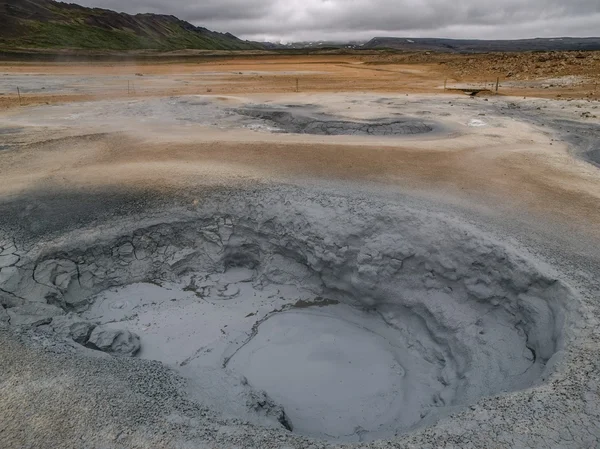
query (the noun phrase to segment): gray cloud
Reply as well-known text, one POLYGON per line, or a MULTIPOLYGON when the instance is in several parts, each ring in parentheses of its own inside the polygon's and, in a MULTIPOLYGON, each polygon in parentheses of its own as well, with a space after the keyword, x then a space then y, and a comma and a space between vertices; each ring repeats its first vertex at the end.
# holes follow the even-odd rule
POLYGON ((73 0, 83 5, 107 8, 130 13, 146 12, 170 14, 200 26, 223 32, 227 31, 246 39, 279 41, 324 39, 331 40, 366 39, 377 36, 394 36, 474 38, 514 38, 568 36, 593 36, 600 33, 600 0, 199 0, 195 1, 185 0, 73 0))

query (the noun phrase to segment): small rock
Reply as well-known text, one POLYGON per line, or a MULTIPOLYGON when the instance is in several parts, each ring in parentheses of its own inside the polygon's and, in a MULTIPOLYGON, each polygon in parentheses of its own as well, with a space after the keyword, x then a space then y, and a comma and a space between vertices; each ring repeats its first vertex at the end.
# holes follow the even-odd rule
POLYGON ((282 407, 274 402, 265 391, 252 391, 249 396, 247 406, 260 414, 263 414, 269 417, 275 418, 283 427, 289 431, 293 431, 293 426, 289 418, 282 407))
POLYGON ((57 317, 52 320, 52 327, 55 333, 65 338, 70 338, 74 341, 82 345, 86 344, 95 326, 95 325, 74 315, 70 314, 71 315, 57 317))
POLYGON ((92 332, 89 338, 88 343, 90 346, 101 351, 116 355, 132 357, 140 350, 140 341, 139 336, 126 330, 117 330, 109 328, 105 326, 97 326, 92 332))

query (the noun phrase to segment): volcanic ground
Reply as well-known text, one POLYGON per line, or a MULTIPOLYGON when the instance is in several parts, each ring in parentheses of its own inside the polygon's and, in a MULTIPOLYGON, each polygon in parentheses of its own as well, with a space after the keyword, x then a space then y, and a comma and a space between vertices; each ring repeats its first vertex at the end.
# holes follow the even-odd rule
POLYGON ((598 301, 600 218, 599 121, 588 112, 596 103, 508 97, 471 98, 454 94, 292 93, 245 95, 182 95, 116 99, 35 106, 4 111, 0 117, 0 322, 2 439, 7 447, 207 447, 213 448, 446 447, 596 447, 600 436, 598 301))

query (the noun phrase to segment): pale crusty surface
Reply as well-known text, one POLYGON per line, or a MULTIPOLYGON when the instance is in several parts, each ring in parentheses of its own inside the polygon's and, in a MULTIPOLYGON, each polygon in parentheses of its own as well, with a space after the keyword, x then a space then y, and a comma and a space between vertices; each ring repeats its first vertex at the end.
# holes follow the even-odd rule
MULTIPOLYGON (((600 180, 593 153, 599 122, 593 115, 597 102, 499 97, 472 100, 456 94, 427 95, 439 87, 440 73, 427 66, 394 66, 394 75, 384 71, 366 77, 364 68, 335 67, 356 61, 286 61, 285 71, 330 71, 326 74, 283 74, 218 75, 221 84, 200 87, 180 86, 174 78, 213 67, 168 66, 144 67, 147 74, 166 77, 148 80, 137 97, 64 93, 32 94, 26 102, 72 103, 8 109, 0 116, 0 126, 11 131, 0 134, 0 186, 3 231, 16 227, 38 239, 40 226, 57 233, 72 218, 105 223, 113 216, 143 214, 147 204, 131 201, 127 195, 154 198, 163 206, 171 200, 196 207, 212 190, 290 187, 330 189, 341 195, 371 195, 393 202, 409 196, 410 202, 453 213, 518 243, 550 264, 577 290, 587 311, 581 336, 548 382, 534 390, 483 399, 472 407, 433 426, 391 441, 362 444, 357 447, 448 448, 487 447, 491 448, 596 447, 600 436, 598 355, 598 272, 600 264, 600 180), (395 112, 428 119, 445 126, 438 134, 385 138, 366 136, 320 136, 272 133, 241 126, 236 115, 222 126, 199 118, 190 125, 176 118, 203 107, 216 112, 267 102, 280 105, 316 104, 325 112, 355 120, 388 117, 395 112), (202 94, 203 105, 188 105, 183 94, 202 94), (294 93, 296 77, 311 86, 306 92, 294 93), (77 215, 88 197, 91 211, 77 215), (589 136, 582 141, 571 141, 571 133, 589 136), (155 86, 170 82, 176 87, 155 86)), ((336 446, 304 439, 281 430, 267 430, 223 418, 184 399, 176 375, 160 364, 109 358, 86 358, 35 336, 0 331, 2 370, 0 377, 0 415, 9 417, 0 427, 5 447, 158 447, 323 448, 336 446)), ((99 68, 23 66, 5 70, 13 74, 45 71, 58 78, 66 74, 97 77, 99 68)), ((223 71, 272 71, 253 61, 225 61, 223 71)), ((100 76, 136 73, 140 67, 104 67, 100 76)), ((0 102, 5 105, 19 100, 10 95, 0 102)))

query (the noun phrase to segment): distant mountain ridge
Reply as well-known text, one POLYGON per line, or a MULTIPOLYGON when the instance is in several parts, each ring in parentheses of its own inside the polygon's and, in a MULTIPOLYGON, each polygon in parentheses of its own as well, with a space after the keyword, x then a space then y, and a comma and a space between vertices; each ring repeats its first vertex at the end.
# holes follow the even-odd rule
POLYGON ((563 51, 600 50, 600 38, 548 38, 513 40, 482 40, 423 38, 377 37, 364 44, 357 42, 308 42, 285 45, 244 41, 229 33, 214 32, 202 27, 197 27, 172 15, 144 14, 132 15, 99 8, 88 8, 74 4, 58 2, 53 0, 0 0, 0 49, 19 49, 54 50, 65 49, 123 51, 146 50, 168 51, 179 50, 260 50, 313 49, 362 49, 367 50, 390 49, 401 51, 423 51, 465 53, 535 51, 563 51))
POLYGON ((74 4, 62 3, 51 0, 0 0, 0 46, 7 48, 40 48, 57 49, 62 48, 108 50, 157 50, 164 51, 188 49, 217 50, 238 50, 263 49, 261 44, 241 40, 229 33, 220 33, 196 26, 170 15, 143 14, 131 15, 98 8, 88 8, 74 4))
POLYGON ((496 52, 541 51, 587 51, 600 50, 600 38, 596 37, 584 38, 544 38, 513 40, 476 40, 458 39, 424 38, 376 37, 362 46, 363 49, 389 49, 409 51, 425 51, 467 53, 496 52))

